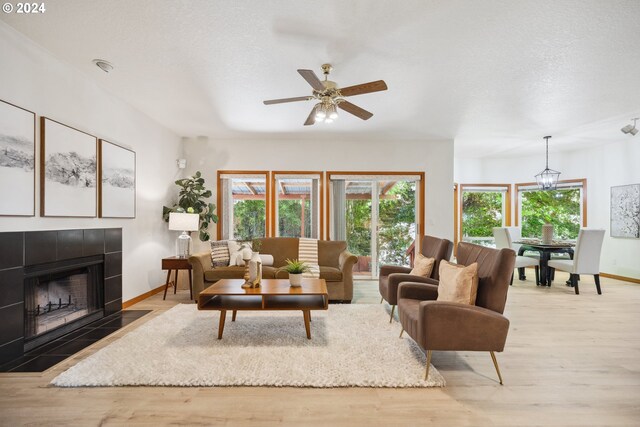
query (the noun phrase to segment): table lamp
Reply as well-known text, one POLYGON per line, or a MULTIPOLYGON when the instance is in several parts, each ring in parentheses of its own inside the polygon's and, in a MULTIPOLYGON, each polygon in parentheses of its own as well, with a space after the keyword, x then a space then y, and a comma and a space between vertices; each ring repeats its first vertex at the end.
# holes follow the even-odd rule
POLYGON ((191 239, 189 232, 199 230, 199 215, 197 214, 171 212, 169 218, 169 230, 182 231, 182 233, 178 236, 177 243, 177 256, 181 258, 186 258, 189 256, 191 239))

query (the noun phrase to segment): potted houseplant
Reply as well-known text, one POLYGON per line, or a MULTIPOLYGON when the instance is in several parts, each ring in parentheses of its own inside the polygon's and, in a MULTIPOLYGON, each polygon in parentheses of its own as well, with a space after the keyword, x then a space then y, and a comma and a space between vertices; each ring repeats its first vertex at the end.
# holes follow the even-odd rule
POLYGON ((251 241, 251 245, 253 253, 259 255, 261 247, 262 242, 258 239, 254 239, 251 241))
POLYGON ((301 286, 302 280, 302 274, 309 271, 309 267, 307 266, 305 262, 296 259, 292 260, 288 259, 286 261, 286 265, 284 268, 289 274, 289 279, 291 287, 297 287, 301 286))
POLYGON ((214 214, 216 207, 214 204, 207 201, 212 195, 211 190, 206 189, 204 185, 205 181, 202 177, 199 170, 194 175, 174 182, 180 188, 178 202, 171 207, 163 206, 163 218, 167 223, 169 219, 170 212, 195 213, 199 215, 199 239, 204 242, 210 239, 208 229, 212 223, 217 223, 219 217, 214 214))

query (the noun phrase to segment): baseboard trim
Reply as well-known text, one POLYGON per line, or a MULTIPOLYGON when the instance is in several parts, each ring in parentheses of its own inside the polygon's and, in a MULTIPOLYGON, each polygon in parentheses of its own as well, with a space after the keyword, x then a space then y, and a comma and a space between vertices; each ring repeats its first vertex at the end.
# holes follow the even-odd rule
POLYGON ((163 285, 149 291, 122 303, 122 308, 125 309, 146 299, 158 293, 163 291, 165 287, 164 283, 163 285))
MULTIPOLYGON (((600 275, 602 277, 609 278, 617 280, 629 282, 637 284, 640 284, 640 279, 623 276, 607 273, 601 272, 600 275)), ((533 267, 524 267, 528 269, 533 269, 533 267)))
POLYGON ((617 275, 606 273, 600 272, 600 276, 617 280, 630 282, 633 283, 640 284, 640 279, 617 275))

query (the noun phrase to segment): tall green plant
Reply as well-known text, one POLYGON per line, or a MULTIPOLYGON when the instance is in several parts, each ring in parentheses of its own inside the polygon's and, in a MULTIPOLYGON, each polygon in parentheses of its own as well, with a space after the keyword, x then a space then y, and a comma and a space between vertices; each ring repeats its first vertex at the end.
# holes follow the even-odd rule
POLYGON ((200 216, 199 229, 199 237, 201 241, 206 241, 210 239, 208 228, 212 223, 217 223, 219 217, 213 213, 217 207, 212 203, 208 203, 206 199, 212 197, 212 192, 204 187, 205 180, 201 176, 201 172, 198 170, 194 176, 175 181, 175 183, 180 189, 178 202, 171 207, 163 206, 163 218, 167 223, 169 219, 170 212, 192 213, 196 213, 200 216))

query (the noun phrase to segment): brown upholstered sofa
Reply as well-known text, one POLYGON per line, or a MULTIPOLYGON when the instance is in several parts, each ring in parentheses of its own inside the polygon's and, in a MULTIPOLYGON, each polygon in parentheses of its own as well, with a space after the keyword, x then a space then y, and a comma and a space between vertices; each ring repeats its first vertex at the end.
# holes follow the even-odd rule
MULTIPOLYGON (((398 286, 402 282, 410 281, 415 282, 424 282, 428 283, 429 278, 409 274, 412 269, 409 267, 390 265, 384 265, 380 267, 379 282, 379 290, 383 300, 386 300, 392 308, 391 312, 390 323, 393 319, 393 314, 397 301, 398 286)), ((435 259, 434 266, 430 278, 438 280, 439 265, 441 260, 449 260, 451 256, 453 248, 453 243, 449 240, 426 235, 422 239, 420 248, 420 252, 426 257, 435 259)))
MULTIPOLYGON (((318 261, 320 268, 320 277, 326 281, 330 300, 334 301, 351 302, 353 295, 353 277, 352 270, 357 257, 348 252, 346 242, 342 241, 328 241, 318 240, 318 261)), ((189 260, 193 270, 193 293, 195 297, 203 290, 220 279, 229 278, 242 278, 244 274, 244 266, 233 266, 212 268, 211 255, 208 251, 190 256, 189 260)), ((258 239, 261 243, 260 253, 272 255, 274 259, 273 266, 263 266, 263 278, 288 278, 288 273, 282 269, 286 264, 286 259, 297 259, 299 238, 292 238, 279 237, 258 239)))
POLYGON ((438 281, 429 278, 430 283, 420 283, 404 282, 400 284, 398 292, 398 303, 399 315, 402 327, 420 346, 427 354, 425 379, 427 377, 432 351, 489 351, 502 385, 502 380, 494 351, 503 352, 509 327, 509 321, 503 314, 510 282, 515 263, 516 255, 512 249, 502 249, 498 250, 463 242, 458 244, 457 255, 458 264, 467 266, 477 261, 479 281, 475 306, 436 300, 438 296, 438 281))

